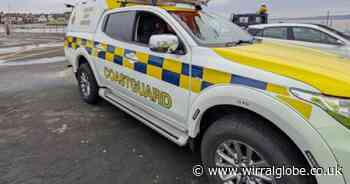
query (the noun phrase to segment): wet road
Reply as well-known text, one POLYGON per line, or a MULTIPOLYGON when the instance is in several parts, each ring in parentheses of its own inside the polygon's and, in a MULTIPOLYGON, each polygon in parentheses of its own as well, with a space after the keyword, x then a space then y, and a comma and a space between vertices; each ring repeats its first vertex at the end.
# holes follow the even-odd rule
POLYGON ((125 113, 114 107, 106 102, 102 102, 96 106, 87 105, 81 101, 73 75, 65 62, 50 64, 41 64, 22 66, 0 66, 0 184, 53 184, 58 183, 81 184, 122 184, 127 183, 134 184, 138 183, 147 184, 159 183, 206 184, 206 179, 193 176, 191 167, 199 163, 199 155, 193 153, 187 148, 179 147, 125 113))

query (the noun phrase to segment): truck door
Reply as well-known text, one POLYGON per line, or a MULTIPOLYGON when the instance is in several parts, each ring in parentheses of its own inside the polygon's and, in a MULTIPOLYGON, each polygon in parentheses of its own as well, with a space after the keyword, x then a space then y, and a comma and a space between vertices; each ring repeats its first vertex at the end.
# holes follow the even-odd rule
POLYGON ((95 39, 97 43, 95 43, 99 50, 97 54, 100 73, 104 75, 104 80, 116 95, 126 95, 127 101, 136 105, 144 107, 145 110, 155 116, 166 117, 163 121, 177 123, 181 126, 186 127, 182 124, 187 120, 189 97, 190 93, 188 89, 189 83, 189 78, 181 74, 189 70, 190 58, 190 53, 185 51, 185 47, 182 43, 177 53, 163 53, 151 51, 148 42, 151 36, 155 34, 172 34, 177 35, 175 30, 160 16, 154 13, 143 11, 115 11, 106 16, 101 31, 97 34, 95 39))

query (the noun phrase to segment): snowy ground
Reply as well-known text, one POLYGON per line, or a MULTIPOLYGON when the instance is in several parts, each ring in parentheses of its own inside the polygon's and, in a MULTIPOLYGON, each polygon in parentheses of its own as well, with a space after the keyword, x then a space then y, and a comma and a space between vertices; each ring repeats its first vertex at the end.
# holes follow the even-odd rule
POLYGON ((26 60, 20 60, 11 62, 0 60, 0 67, 11 66, 23 66, 28 65, 43 64, 58 63, 67 61, 65 60, 67 59, 63 56, 58 56, 56 57, 42 58, 38 59, 26 60))
POLYGON ((63 42, 64 40, 64 34, 60 33, 11 33, 11 35, 7 36, 3 33, 0 33, 0 48, 8 47, 12 47, 30 45, 34 45, 51 43, 58 42, 63 42))
POLYGON ((48 34, 40 33, 42 34, 34 33, 14 33, 9 36, 4 36, 0 37, 0 65, 16 65, 19 63, 54 62, 58 60, 64 60, 63 58, 64 54, 63 50, 63 46, 64 34, 48 34))
MULTIPOLYGON (((42 24, 29 24, 27 25, 12 25, 11 28, 11 32, 20 33, 64 33, 65 31, 65 27, 63 26, 49 26, 42 24)), ((5 28, 4 25, 0 25, 0 33, 4 33, 5 32, 5 28)))
POLYGON ((62 46, 63 48, 63 43, 59 42, 55 42, 51 43, 42 44, 32 45, 27 45, 23 46, 9 47, 0 48, 0 54, 16 53, 17 52, 27 51, 40 48, 51 47, 58 47, 62 46))

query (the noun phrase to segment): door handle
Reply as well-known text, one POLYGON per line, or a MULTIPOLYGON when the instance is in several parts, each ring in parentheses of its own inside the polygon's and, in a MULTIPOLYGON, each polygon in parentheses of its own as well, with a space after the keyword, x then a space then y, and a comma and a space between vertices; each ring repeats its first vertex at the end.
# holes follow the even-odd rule
POLYGON ((125 57, 132 63, 138 62, 138 58, 135 53, 128 53, 124 55, 126 56, 125 57))
POLYGON ((103 45, 101 45, 100 44, 96 46, 96 48, 99 52, 103 52, 107 50, 101 46, 103 45))

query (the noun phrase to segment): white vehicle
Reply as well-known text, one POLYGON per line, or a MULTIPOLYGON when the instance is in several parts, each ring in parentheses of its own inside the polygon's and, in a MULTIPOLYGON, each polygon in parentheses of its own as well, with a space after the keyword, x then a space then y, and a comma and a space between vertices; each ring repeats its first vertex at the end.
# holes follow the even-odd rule
POLYGON ((327 26, 318 24, 306 24, 284 23, 279 23, 277 24, 268 24, 254 25, 249 27, 248 31, 254 36, 260 39, 263 39, 277 41, 294 44, 307 47, 319 49, 337 54, 343 56, 350 57, 350 34, 341 32, 327 26))
MULTIPOLYGON (((198 0, 168 0, 174 3, 161 2, 151 5, 139 0, 135 3, 110 0, 93 0, 76 6, 69 23, 65 43, 65 54, 72 66, 77 78, 81 95, 84 101, 90 104, 98 103, 99 98, 103 98, 136 118, 173 142, 181 146, 189 145, 193 149, 200 148, 204 167, 211 183, 256 184, 344 184, 350 182, 350 112, 350 63, 348 59, 302 47, 266 42, 257 42, 245 31, 227 20, 201 10, 198 0), (215 175, 209 169, 231 168, 239 170, 230 172, 219 172, 215 175), (340 168, 343 174, 320 172, 321 169, 340 168), (244 168, 265 168, 267 172, 242 172, 244 168), (301 173, 289 173, 292 168, 300 169, 301 173), (284 168, 287 173, 279 172, 284 168)), ((201 168, 195 167, 195 175, 201 175, 201 168)))

